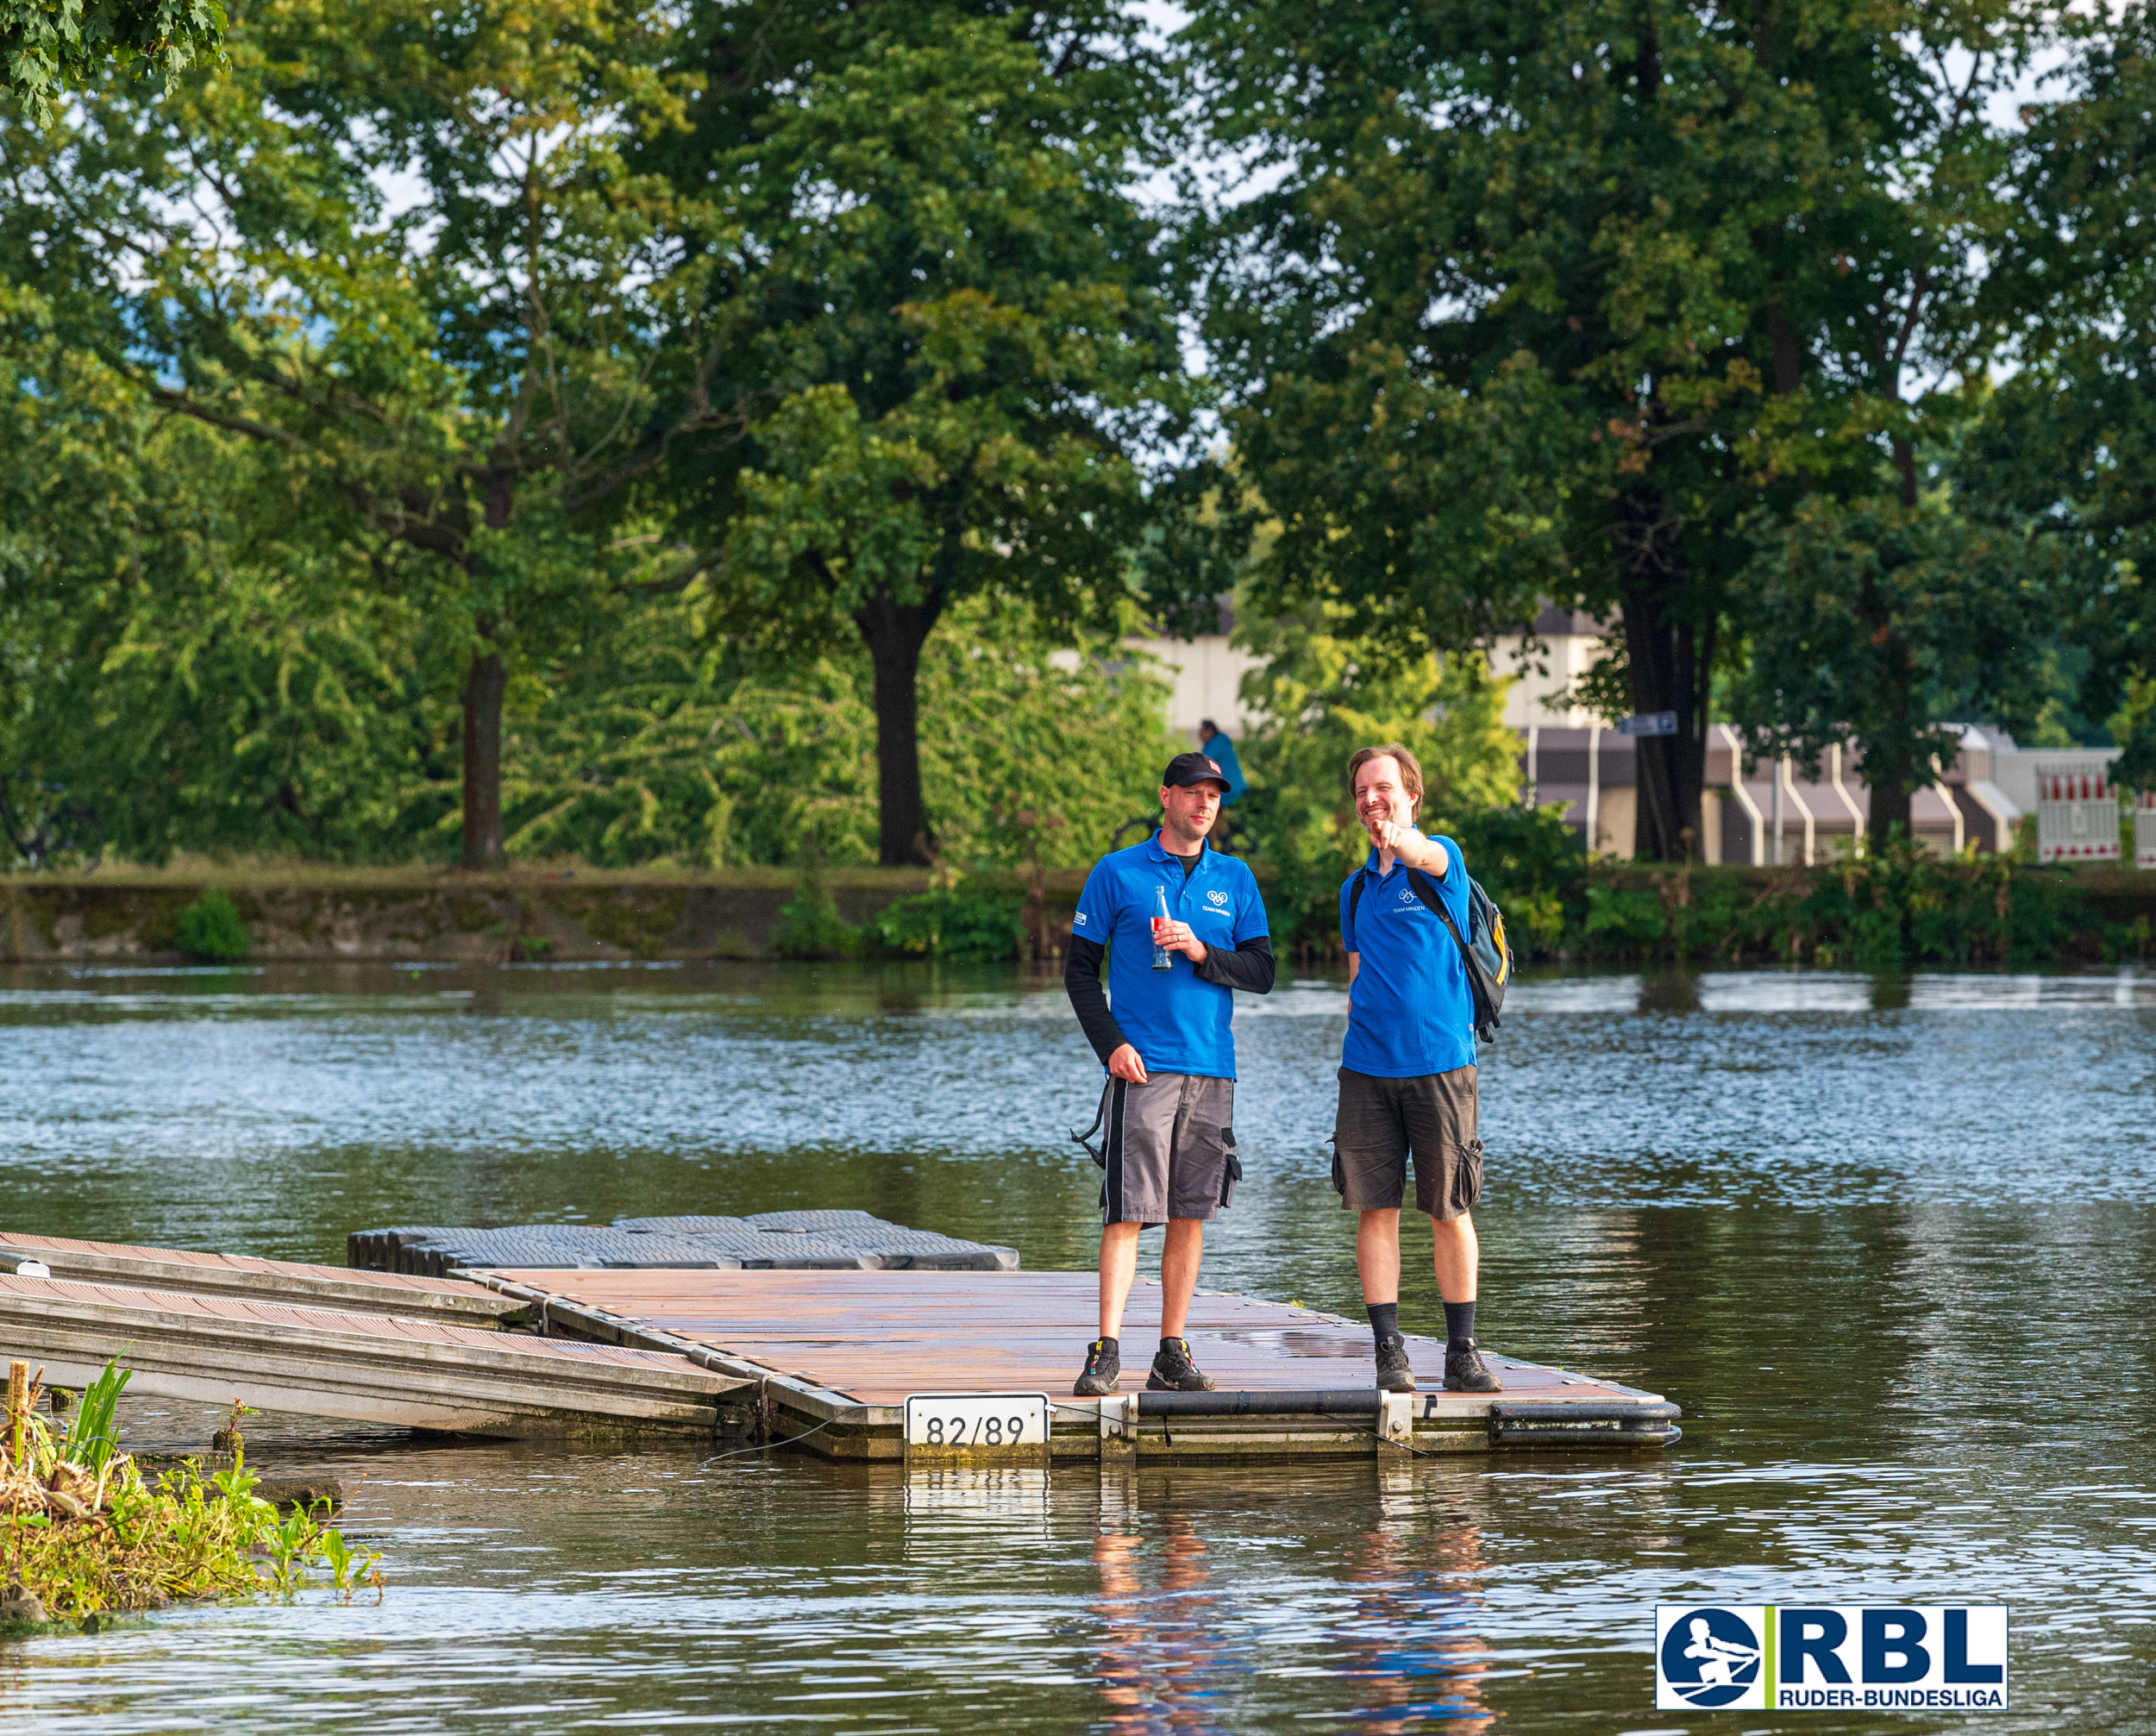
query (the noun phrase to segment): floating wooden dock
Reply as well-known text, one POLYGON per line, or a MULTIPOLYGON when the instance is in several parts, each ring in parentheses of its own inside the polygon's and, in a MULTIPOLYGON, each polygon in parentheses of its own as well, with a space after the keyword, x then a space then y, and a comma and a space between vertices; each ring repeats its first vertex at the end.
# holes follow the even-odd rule
MULTIPOLYGON (((1123 1393, 1106 1399, 1074 1399, 1069 1388, 1094 1320, 1097 1280, 1093 1273, 674 1272, 536 1269, 471 1275, 542 1312, 551 1329, 619 1345, 680 1351, 752 1384, 725 1402, 755 1437, 843 1459, 889 1460, 924 1456, 922 1444, 906 1440, 906 1400, 918 1394, 1043 1393, 1051 1401, 1046 1455, 1054 1459, 1230 1459, 1352 1457, 1386 1452, 1464 1453, 1520 1448, 1651 1450, 1677 1440, 1677 1407, 1657 1394, 1498 1355, 1489 1358, 1507 1388, 1500 1394, 1377 1393, 1367 1326, 1288 1305, 1200 1292, 1185 1329, 1198 1362, 1219 1383, 1211 1394, 1144 1392, 1146 1355, 1131 1357, 1123 1393)), ((1132 1299, 1127 1341, 1142 1345, 1156 1333, 1157 1286, 1142 1280, 1132 1299)), ((1443 1343, 1410 1338, 1413 1356, 1428 1381, 1442 1378, 1443 1343)))
MULTIPOLYGON (((1105 1399, 1075 1399, 1069 1387, 1094 1314, 1094 1274, 1002 1271, 517 1269, 435 1278, 0 1232, 0 1357, 43 1363, 48 1384, 85 1386, 111 1357, 135 1370, 135 1393, 426 1429, 495 1435, 659 1433, 804 1449, 836 1459, 866 1461, 1017 1456, 1037 1463, 1280 1459, 1476 1453, 1525 1449, 1651 1451, 1677 1440, 1676 1407, 1653 1393, 1497 1355, 1489 1357, 1507 1390, 1496 1395, 1377 1393, 1366 1326, 1285 1304, 1200 1292, 1186 1332, 1218 1389, 1202 1394, 1144 1392, 1144 1345, 1156 1332, 1157 1286, 1142 1280, 1131 1300, 1125 1391, 1105 1399), (957 1449, 908 1435, 908 1399, 967 1406, 987 1395, 1043 1395, 1044 1429, 957 1449)), ((1443 1367, 1442 1343, 1410 1338, 1417 1367, 1433 1384, 1443 1367)))

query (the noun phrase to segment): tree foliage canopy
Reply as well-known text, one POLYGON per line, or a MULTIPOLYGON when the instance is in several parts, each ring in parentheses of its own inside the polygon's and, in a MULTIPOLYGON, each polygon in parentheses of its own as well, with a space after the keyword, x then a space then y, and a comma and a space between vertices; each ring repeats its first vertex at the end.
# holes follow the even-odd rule
POLYGON ((1269 173, 1269 190, 1225 211, 1211 234, 1207 335, 1239 397, 1230 423, 1253 491, 1283 526, 1263 568, 1263 592, 1281 606, 1313 596, 1347 603, 1363 630, 1425 631, 1451 646, 1530 623, 1546 596, 1611 618, 1634 709, 1677 712, 1679 735, 1641 744, 1643 851, 1677 856, 1695 830, 1715 668, 1731 641, 1771 630, 1745 589, 1759 524, 1814 496, 1917 495, 1917 451, 1999 342, 2011 311, 1984 295, 1984 251, 2010 223, 2010 146, 1989 111, 2044 41, 2047 16, 2026 1, 1777 0, 1742 10, 1605 0, 1320 8, 1223 1, 1194 9, 1192 77, 1226 145, 1269 173))
POLYGON ((64 90, 91 85, 116 68, 160 81, 168 87, 189 66, 214 57, 222 42, 227 24, 226 10, 216 0, 0 0, 0 98, 9 99, 41 121, 53 120, 64 90))

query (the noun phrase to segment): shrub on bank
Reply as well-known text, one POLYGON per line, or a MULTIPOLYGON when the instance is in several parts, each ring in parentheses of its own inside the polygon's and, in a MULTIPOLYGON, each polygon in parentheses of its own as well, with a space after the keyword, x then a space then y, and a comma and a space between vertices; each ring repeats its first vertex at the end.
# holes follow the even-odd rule
POLYGON ((379 1577, 376 1555, 353 1552, 339 1533, 304 1512, 284 1514, 254 1494, 259 1481, 245 1469, 243 1445, 235 1445, 233 1469, 204 1477, 194 1464, 148 1479, 114 1444, 114 1411, 128 1375, 109 1363, 61 1435, 32 1410, 39 1396, 18 1363, 10 1380, 4 1439, 0 1441, 0 1512, 5 1514, 6 1592, 0 1599, 0 1622, 19 1626, 152 1609, 178 1599, 225 1597, 298 1589, 319 1566, 340 1591, 379 1577))
POLYGON ((955 887, 901 898, 876 916, 872 931, 883 949, 899 955, 934 957, 956 962, 997 962, 1024 957, 1027 949, 1024 895, 1016 890, 962 881, 955 887))
POLYGON ((1536 913, 1532 920, 1510 924, 1521 957, 1678 964, 1771 961, 1825 967, 1889 968, 1915 964, 2041 963, 2075 955, 2134 956, 2147 949, 2147 937, 2093 916, 2068 872, 2033 873, 1996 856, 1945 859, 1902 839, 1864 857, 1767 874, 1742 868, 1659 868, 1604 862, 1582 864, 1572 880, 1531 872, 1514 892, 1511 864, 1469 853, 1470 864, 1511 918, 1515 901, 1536 913), (1545 912, 1553 895, 1564 909, 1563 925, 1553 939, 1545 912))
POLYGON ((802 960, 843 959, 856 956, 862 948, 862 931, 844 921, 828 890, 812 874, 804 878, 794 897, 780 907, 772 941, 773 950, 781 957, 802 960))
POLYGON ((191 956, 204 962, 232 962, 244 958, 251 949, 254 937, 229 894, 221 889, 210 888, 181 910, 175 919, 179 948, 191 956))
POLYGON ((989 962, 1015 960, 1029 956, 1025 893, 1014 887, 978 877, 896 899, 861 928, 846 922, 818 879, 805 876, 794 897, 780 908, 772 949, 783 958, 834 960, 880 956, 929 959, 953 962, 989 962))

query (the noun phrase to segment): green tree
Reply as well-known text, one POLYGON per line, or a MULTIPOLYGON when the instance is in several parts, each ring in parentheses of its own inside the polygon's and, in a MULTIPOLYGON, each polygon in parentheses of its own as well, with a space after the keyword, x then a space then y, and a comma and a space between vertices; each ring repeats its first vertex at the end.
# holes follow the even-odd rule
POLYGON ((0 94, 42 122, 54 119, 63 87, 91 84, 115 66, 157 78, 167 85, 191 65, 213 58, 222 44, 227 23, 225 9, 213 0, 0 0, 0 94))
POLYGON ((1727 706, 1758 754, 1792 754, 1813 774, 1828 745, 1858 745, 1871 799, 1868 837, 1880 849, 1908 825, 1910 791, 1933 781, 1958 750, 1959 736, 1945 720, 1982 713, 2013 728, 2027 728, 2044 702, 2048 665, 2040 653, 2052 621, 2053 592, 2018 536, 1967 523, 1940 498, 1907 506, 1897 497, 1841 501, 1821 496, 1802 504, 1786 524, 1775 527, 1745 576, 1751 657, 1727 694, 1727 706))
POLYGON ((1151 84, 1129 22, 1102 13, 1105 47, 1075 33, 1050 59, 1039 21, 931 8, 869 15, 876 36, 850 44, 789 100, 761 113, 745 140, 719 135, 676 172, 728 189, 730 222, 747 236, 739 301, 758 310, 755 417, 736 469, 712 480, 700 505, 711 572, 698 581, 730 635, 820 654, 834 634, 857 633, 874 668, 880 859, 920 861, 937 849, 920 768, 920 659, 937 622, 961 599, 993 595, 1025 605, 1051 630, 1118 622, 1148 512, 1145 458, 1177 436, 1188 398, 1157 229, 1131 197, 1131 176, 1147 152, 1151 84))
POLYGON ((1956 467, 1966 509, 2025 536, 2060 575, 2057 622, 2086 657, 2077 708, 2090 719, 2114 718, 2126 749, 2116 774, 2144 788, 2156 784, 2156 732, 2144 727, 2156 670, 2156 504, 2148 479, 2156 468, 2156 12, 2140 3, 2082 16, 2073 55, 2058 75, 2066 87, 2060 101, 2033 108, 2017 166, 2021 218, 1996 253, 1999 299, 2023 312, 2014 371, 1991 395, 1956 467))
POLYGON ((1237 809, 1273 880, 1268 900, 1282 933, 1307 945, 1337 920, 1333 899, 1342 880, 1363 861, 1369 843, 1355 815, 1344 771, 1355 750, 1376 743, 1398 740, 1416 755, 1426 780, 1422 818, 1432 826, 1518 800, 1518 742, 1501 720, 1507 681, 1495 679, 1479 653, 1445 656, 1391 632, 1376 639, 1353 635, 1354 611, 1332 604, 1274 618, 1242 615, 1236 641, 1266 661, 1244 678, 1241 698, 1252 719, 1238 747, 1251 788, 1237 809))
POLYGON ((16 197, 0 216, 0 273, 41 293, 60 341, 98 357, 155 405, 254 444, 276 461, 271 486, 326 547, 344 540, 364 552, 358 564, 430 622, 429 649, 461 665, 462 855, 472 867, 501 857, 500 735, 503 699, 518 663, 547 655, 596 597, 651 573, 662 526, 638 489, 680 435, 738 423, 712 387, 727 336, 709 326, 711 272, 680 241, 709 220, 661 178, 632 171, 623 154, 630 140, 680 123, 693 80, 661 67, 674 15, 636 0, 554 0, 536 9, 490 2, 449 15, 408 1, 279 0, 233 36, 229 60, 158 103, 117 79, 85 94, 67 127, 0 129, 0 166, 16 197), (394 177, 407 196, 392 210, 382 190, 394 177))
MULTIPOLYGON (((548 670, 527 715, 512 701, 505 787, 512 850, 527 855, 573 855, 601 863, 847 865, 876 860, 876 726, 873 666, 859 640, 841 640, 824 659, 766 667, 703 639, 690 599, 624 613, 614 632, 591 641, 579 661, 548 670)), ((1146 801, 1169 752, 1163 680, 1127 660, 1112 635, 1081 631, 1068 644, 1045 631, 1030 610, 977 597, 953 604, 923 650, 921 765, 944 860, 961 868, 1054 868, 1093 861, 1119 823, 1146 801)))
POLYGON ((1982 247, 2006 225, 2007 145, 1986 109, 2029 62, 2046 19, 2029 1, 1779 0, 1734 10, 1628 0, 1331 7, 1208 0, 1185 35, 1219 141, 1267 173, 1267 191, 1225 212, 1204 235, 1214 290, 1206 330, 1240 402, 1229 423, 1250 484, 1284 528, 1260 575, 1260 599, 1337 599, 1354 607, 1358 630, 1424 630, 1451 647, 1530 621, 1542 596, 1564 599, 1618 622, 1616 662, 1634 710, 1677 713, 1677 734, 1641 743, 1640 853, 1680 859, 1696 841, 1714 671, 1727 634, 1751 630, 1742 584, 1758 508, 1786 512, 1809 493, 1870 495, 1888 465, 1913 505, 1925 422, 1992 349, 2005 315, 1980 301, 1982 247))
POLYGON ((23 784, 58 785, 95 812, 104 841, 124 855, 155 861, 179 849, 223 852, 287 849, 327 858, 410 854, 454 801, 454 667, 427 653, 424 617, 371 567, 383 554, 325 533, 298 510, 279 462, 257 443, 185 417, 160 417, 127 379, 49 342, 0 347, 0 441, 14 459, 0 473, 0 774, 23 784))

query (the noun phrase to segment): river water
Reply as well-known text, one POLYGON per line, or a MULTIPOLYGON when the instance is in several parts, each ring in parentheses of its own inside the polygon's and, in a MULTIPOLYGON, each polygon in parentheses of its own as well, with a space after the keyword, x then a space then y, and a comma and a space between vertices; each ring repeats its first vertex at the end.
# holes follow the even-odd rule
MULTIPOLYGON (((1649 1655, 1657 1601, 2010 1601, 2014 1710, 1971 1720, 1989 1731, 2156 1730, 2156 978, 1744 973, 1683 978, 1559 976, 1522 982, 1484 1069, 1483 1341, 1669 1394, 1684 1406, 1683 1445, 1658 1458, 1531 1457, 1319 1469, 943 1473, 834 1468, 799 1455, 591 1454, 534 1445, 442 1445, 278 1417, 250 1427, 254 1453, 274 1475, 327 1470, 353 1488, 346 1529, 385 1552, 385 1597, 172 1610, 113 1632, 0 1646, 0 1722, 68 1733, 657 1729, 1625 1732, 1948 1728, 1935 1717, 1655 1713, 1649 1655)), ((827 967, 397 968, 353 965, 237 973, 0 970, 0 1228, 340 1262, 350 1228, 838 1206, 1018 1247, 1029 1269, 1089 1263, 1097 1174, 1063 1132, 1089 1120, 1099 1076, 1055 982, 1019 975, 827 967)), ((1208 1244, 1205 1284, 1357 1314, 1349 1226, 1330 1192, 1326 1147, 1344 1000, 1338 983, 1305 981, 1240 1008, 1238 1127, 1249 1179, 1208 1244)), ((145 1400, 127 1418, 136 1444, 202 1447, 214 1418, 145 1400)), ((1405 1323, 1442 1326, 1427 1269, 1411 1258, 1405 1323)))

